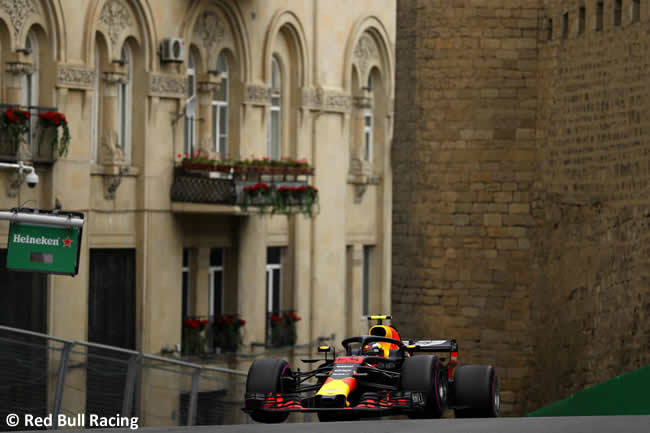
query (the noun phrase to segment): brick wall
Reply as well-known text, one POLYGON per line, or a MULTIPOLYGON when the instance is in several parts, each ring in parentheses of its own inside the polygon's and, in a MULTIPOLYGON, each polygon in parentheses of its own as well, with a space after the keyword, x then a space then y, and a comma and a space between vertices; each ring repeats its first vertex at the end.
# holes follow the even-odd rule
POLYGON ((535 136, 537 97, 537 1, 499 1, 500 8, 491 7, 493 1, 441 1, 398 2, 397 87, 394 151, 393 312, 403 335, 419 337, 455 337, 459 341, 461 361, 495 364, 502 382, 502 402, 505 413, 521 412, 525 403, 519 392, 530 371, 533 349, 529 330, 531 285, 533 281, 530 228, 534 224, 532 214, 533 182, 539 176, 535 136))
POLYGON ((650 203, 649 187, 650 149, 649 109, 650 95, 650 41, 647 2, 641 1, 640 22, 633 22, 632 0, 624 0, 620 26, 614 25, 614 0, 604 2, 603 31, 596 31, 596 2, 585 2, 585 31, 580 33, 579 8, 583 1, 548 1, 539 25, 544 28, 552 18, 554 25, 553 39, 548 41, 548 31, 540 31, 539 51, 540 65, 539 84, 538 138, 544 195, 538 203, 543 216, 536 230, 536 261, 544 271, 535 284, 533 303, 536 373, 539 379, 531 383, 531 399, 538 407, 618 375, 650 363, 650 293, 648 286, 650 203), (565 12, 568 18, 568 33, 564 39, 561 27, 565 12))
POLYGON ((650 201, 649 178, 650 39, 647 1, 642 3, 640 23, 632 23, 632 0, 624 0, 620 27, 614 25, 614 0, 605 0, 603 31, 596 31, 595 1, 475 0, 398 1, 397 85, 394 147, 393 312, 403 335, 419 337, 457 337, 462 361, 495 364, 502 380, 502 399, 504 414, 522 414, 579 390, 650 362, 650 293, 648 289, 650 201), (584 33, 580 34, 579 5, 586 4, 584 33), (548 18, 553 19, 552 41, 548 41, 548 18), (562 18, 568 11, 566 40, 562 18))

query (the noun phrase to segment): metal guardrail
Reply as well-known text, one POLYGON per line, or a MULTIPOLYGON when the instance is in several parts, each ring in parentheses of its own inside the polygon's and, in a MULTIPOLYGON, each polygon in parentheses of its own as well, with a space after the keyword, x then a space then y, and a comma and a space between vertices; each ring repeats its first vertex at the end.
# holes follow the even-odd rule
MULTIPOLYGON (((202 365, 102 344, 67 339, 0 325, 0 422, 9 413, 28 414, 43 416, 52 414, 53 424, 51 428, 59 428, 58 417, 62 413, 71 417, 81 413, 96 413, 102 416, 136 416, 140 419, 139 427, 150 425, 169 425, 228 424, 248 422, 247 418, 241 411, 245 371, 202 365)), ((22 424, 15 429, 26 429, 22 424)), ((8 427, 0 425, 0 430, 8 427)))

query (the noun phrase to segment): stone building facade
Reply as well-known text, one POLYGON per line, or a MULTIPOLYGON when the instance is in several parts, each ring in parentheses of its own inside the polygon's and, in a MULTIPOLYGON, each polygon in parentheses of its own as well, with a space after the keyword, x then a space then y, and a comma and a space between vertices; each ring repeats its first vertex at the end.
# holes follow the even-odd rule
POLYGON ((394 178, 392 311, 397 317, 418 316, 418 321, 401 321, 404 334, 458 338, 461 361, 495 364, 502 381, 502 404, 505 414, 522 414, 650 362, 650 290, 648 284, 649 167, 650 37, 650 9, 647 1, 623 0, 452 0, 430 1, 406 0, 398 3, 395 141, 392 152, 394 178))
MULTIPOLYGON (((35 142, 1 154, 2 161, 33 161, 41 183, 30 190, 13 171, 0 171, 0 209, 22 206, 51 209, 60 204, 64 210, 84 212, 85 224, 79 274, 75 277, 4 273, 0 322, 66 338, 95 341, 155 353, 176 348, 181 342, 182 317, 236 312, 246 321, 242 352, 264 352, 269 312, 292 310, 303 318, 297 325, 297 344, 312 344, 323 336, 340 338, 363 331, 363 315, 390 309, 391 170, 389 161, 392 132, 394 74, 395 0, 384 0, 6 0, 0 1, 0 94, 5 105, 52 107, 67 117, 72 138, 68 154, 57 159, 47 152, 42 156, 35 142), (170 193, 181 154, 200 151, 214 156, 306 158, 316 169, 310 183, 320 190, 320 212, 312 219, 299 216, 257 216, 236 206, 172 201, 170 193), (179 62, 164 62, 161 43, 168 38, 181 38, 184 53, 179 62), (19 315, 12 314, 22 305, 32 305, 19 315), (116 336, 107 331, 114 326, 120 329, 116 336)), ((215 357, 210 362, 245 369, 252 358, 215 357)), ((5 258, 8 224, 0 224, 0 257, 5 258)))

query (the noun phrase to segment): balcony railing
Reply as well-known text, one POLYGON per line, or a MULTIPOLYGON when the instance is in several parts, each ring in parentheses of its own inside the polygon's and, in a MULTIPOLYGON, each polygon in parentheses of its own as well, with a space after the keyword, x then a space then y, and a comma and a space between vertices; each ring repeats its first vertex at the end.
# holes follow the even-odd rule
POLYGON ((197 168, 190 166, 177 166, 175 170, 171 193, 172 202, 181 203, 210 204, 240 206, 244 211, 251 207, 262 213, 271 213, 288 214, 301 213, 311 216, 318 212, 318 190, 308 184, 308 178, 314 171, 310 168, 308 172, 272 170, 268 167, 252 167, 247 170, 237 171, 234 168, 215 170, 197 168))
POLYGON ((236 315, 230 314, 222 316, 202 316, 188 317, 183 320, 182 327, 182 346, 181 351, 183 355, 190 356, 205 356, 219 353, 238 352, 241 342, 241 329, 246 323, 236 315))
POLYGON ((0 161, 13 162, 18 160, 21 140, 26 144, 26 148, 30 154, 28 157, 31 161, 45 163, 53 163, 56 159, 57 150, 51 134, 57 132, 52 128, 44 128, 39 120, 39 114, 47 112, 57 112, 56 107, 36 106, 24 106, 8 104, 0 104, 0 116, 4 117, 9 109, 18 109, 30 112, 31 117, 27 122, 27 132, 18 140, 11 136, 11 131, 7 128, 3 128, 0 132, 0 161))

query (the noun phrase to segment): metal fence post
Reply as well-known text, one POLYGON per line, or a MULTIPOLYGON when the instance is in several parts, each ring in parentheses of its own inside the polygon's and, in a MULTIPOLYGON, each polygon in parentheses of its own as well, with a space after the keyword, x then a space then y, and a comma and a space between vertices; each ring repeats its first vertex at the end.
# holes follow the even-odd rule
POLYGON ((53 416, 53 428, 58 430, 58 416, 61 411, 63 393, 65 382, 65 378, 67 371, 70 352, 74 343, 70 342, 65 342, 62 350, 56 386, 53 416))
POLYGON ((136 376, 137 369, 141 356, 140 354, 136 355, 131 355, 128 364, 128 368, 125 387, 123 401, 122 409, 122 413, 126 416, 131 416, 133 407, 134 394, 135 390, 136 376))
POLYGON ((191 426, 195 425, 197 412, 198 392, 200 372, 200 368, 195 368, 192 375, 192 384, 190 398, 188 414, 188 418, 187 425, 191 426))

